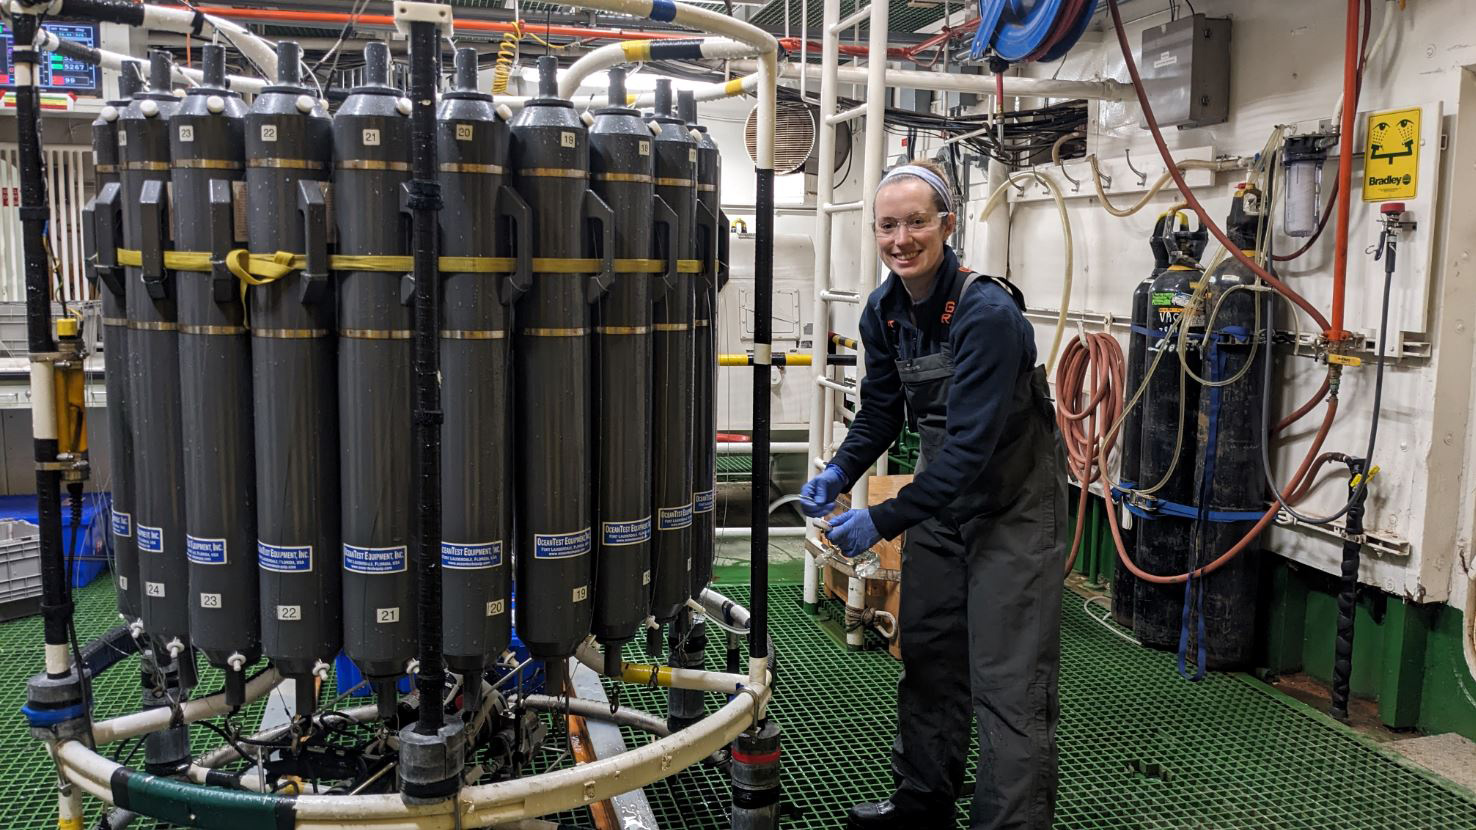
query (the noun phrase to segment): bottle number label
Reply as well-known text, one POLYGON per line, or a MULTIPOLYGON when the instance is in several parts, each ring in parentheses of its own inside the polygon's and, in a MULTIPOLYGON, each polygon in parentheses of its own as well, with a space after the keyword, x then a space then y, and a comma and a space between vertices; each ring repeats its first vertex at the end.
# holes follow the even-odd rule
POLYGON ((689 162, 694 164, 697 160, 697 151, 694 149, 689 149, 688 153, 689 157, 689 162))
POLYGON ((642 585, 649 585, 651 581, 651 571, 649 569, 642 571, 642 585))
POLYGON ((193 126, 180 126, 178 133, 178 138, 180 142, 193 142, 194 140, 193 126))
POLYGON ((505 606, 503 600, 495 600, 486 603, 486 616, 491 617, 501 615, 504 611, 505 606))
POLYGON ((563 131, 560 135, 561 146, 567 148, 573 148, 577 146, 577 135, 573 132, 567 131, 563 131))
POLYGON ((393 607, 391 608, 380 608, 376 609, 376 622, 380 624, 390 624, 400 622, 400 607, 393 607))
POLYGON ((278 139, 278 129, 277 125, 269 124, 262 124, 260 130, 260 134, 262 142, 276 142, 278 139))
POLYGON ((126 591, 128 590, 129 582, 128 577, 119 575, 118 580, 118 585, 121 590, 126 591))
POLYGON ((455 138, 459 141, 471 141, 474 137, 474 129, 473 125, 467 124, 457 124, 455 127, 455 138))
POLYGON ((117 135, 117 142, 120 147, 127 146, 127 132, 119 128, 117 135))
POLYGON ((572 593, 572 601, 577 603, 586 600, 588 596, 588 586, 581 586, 574 589, 572 593))
POLYGON ((222 598, 220 593, 200 593, 200 607, 210 609, 218 609, 222 608, 222 598))
POLYGON ((638 142, 638 154, 641 156, 650 156, 650 141, 643 140, 638 142))
POLYGON ((302 618, 300 605, 278 605, 276 617, 280 621, 300 621, 302 618))
POLYGON ((165 584, 160 582, 145 582, 145 594, 149 597, 162 598, 166 597, 165 584))
POLYGON ((381 134, 379 129, 375 128, 362 129, 362 142, 364 146, 378 146, 381 142, 381 134))

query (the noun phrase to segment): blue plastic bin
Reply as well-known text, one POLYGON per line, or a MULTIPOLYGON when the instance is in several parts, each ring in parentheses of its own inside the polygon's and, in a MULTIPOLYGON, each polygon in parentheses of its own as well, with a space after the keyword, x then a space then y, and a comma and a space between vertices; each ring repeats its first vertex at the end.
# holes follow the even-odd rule
MULTIPOLYGON (((84 496, 82 522, 77 537, 77 550, 73 560, 71 574, 73 587, 79 588, 91 583, 106 567, 111 557, 111 537, 105 530, 109 525, 111 498, 109 493, 88 493, 84 496)), ((18 496, 0 496, 0 519, 19 519, 39 525, 35 495, 18 496)), ((71 511, 68 498, 63 492, 61 513, 62 519, 62 551, 67 551, 72 543, 71 526, 71 511)))

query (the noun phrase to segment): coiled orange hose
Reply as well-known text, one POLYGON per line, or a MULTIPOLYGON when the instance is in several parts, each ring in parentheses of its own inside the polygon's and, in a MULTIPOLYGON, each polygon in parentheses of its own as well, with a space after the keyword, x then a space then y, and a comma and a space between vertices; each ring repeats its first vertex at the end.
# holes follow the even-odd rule
POLYGON ((1057 419, 1070 471, 1080 486, 1076 526, 1065 570, 1068 575, 1075 564, 1083 534, 1090 484, 1101 478, 1100 458, 1103 464, 1117 436, 1112 430, 1122 414, 1125 388, 1125 359, 1119 342, 1110 333, 1091 333, 1072 339, 1065 348, 1056 370, 1057 419))

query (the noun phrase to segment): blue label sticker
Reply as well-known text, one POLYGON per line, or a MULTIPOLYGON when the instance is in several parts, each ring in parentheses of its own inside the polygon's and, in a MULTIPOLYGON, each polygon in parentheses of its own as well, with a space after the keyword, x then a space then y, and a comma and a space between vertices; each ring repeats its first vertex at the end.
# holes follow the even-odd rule
POLYGON ((503 554, 503 543, 499 541, 484 543, 460 543, 442 542, 442 567, 454 569, 480 569, 496 567, 502 564, 503 554))
POLYGON ((111 524, 112 532, 116 537, 127 538, 133 536, 133 524, 131 514, 115 510, 112 514, 111 524))
POLYGON ((689 504, 678 507, 664 508, 659 509, 659 529, 663 531, 677 530, 688 527, 692 524, 693 512, 693 504, 689 504))
POLYGON ((403 572, 407 569, 408 552, 406 546, 372 548, 343 544, 343 567, 346 571, 362 574, 389 574, 403 572))
POLYGON ((715 489, 711 489, 706 491, 694 493, 694 513, 704 513, 713 511, 715 504, 715 489))
POLYGON ((533 556, 539 559, 554 559, 575 557, 590 553, 592 548, 592 533, 589 527, 576 532, 561 534, 533 534, 533 556))
POLYGON ((139 552, 158 553, 163 553, 162 528, 137 525, 137 548, 139 552))
POLYGON ((614 546, 638 544, 649 541, 652 536, 652 519, 648 516, 637 520, 629 521, 607 522, 602 523, 602 543, 607 546, 614 546))
POLYGON ((258 541, 257 550, 259 567, 264 570, 289 573, 300 572, 309 572, 313 570, 313 546, 277 546, 258 541))
POLYGON ((194 564, 209 565, 222 565, 227 563, 227 544, 225 539, 198 538, 187 534, 186 539, 186 551, 188 561, 194 564))

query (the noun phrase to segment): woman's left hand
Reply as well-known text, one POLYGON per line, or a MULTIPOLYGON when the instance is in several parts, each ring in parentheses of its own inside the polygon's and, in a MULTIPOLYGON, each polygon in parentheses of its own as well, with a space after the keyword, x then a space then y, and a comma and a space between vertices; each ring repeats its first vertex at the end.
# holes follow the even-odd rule
POLYGON ((829 540, 838 547, 845 556, 853 558, 865 552, 881 540, 868 509, 852 509, 838 516, 830 521, 829 540))

